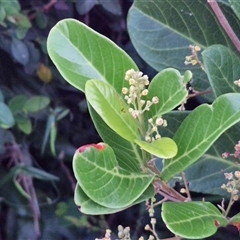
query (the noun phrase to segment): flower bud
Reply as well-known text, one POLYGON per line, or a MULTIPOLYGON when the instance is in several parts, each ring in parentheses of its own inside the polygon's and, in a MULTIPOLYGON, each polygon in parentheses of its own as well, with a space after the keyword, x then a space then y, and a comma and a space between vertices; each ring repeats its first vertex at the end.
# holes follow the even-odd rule
POLYGON ((148 90, 146 89, 144 89, 141 94, 142 96, 146 96, 148 94, 148 90))
POLYGON ((124 95, 128 93, 128 88, 124 87, 122 88, 122 92, 124 95))
POLYGON ((152 103, 157 104, 159 102, 159 98, 156 96, 152 98, 152 103))

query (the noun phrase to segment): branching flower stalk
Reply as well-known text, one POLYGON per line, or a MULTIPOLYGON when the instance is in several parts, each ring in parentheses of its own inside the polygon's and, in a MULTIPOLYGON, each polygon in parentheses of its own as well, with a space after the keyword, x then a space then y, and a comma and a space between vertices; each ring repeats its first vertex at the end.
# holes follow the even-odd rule
MULTIPOLYGON (((235 171, 233 175, 232 171, 231 173, 224 173, 225 177, 228 181, 227 184, 224 184, 220 187, 223 189, 227 190, 231 195, 227 208, 223 213, 224 216, 227 217, 231 208, 234 203, 235 202, 239 199, 238 192, 239 194, 240 184, 240 171, 235 171)), ((223 210, 223 207, 220 208, 223 210)))
MULTIPOLYGON (((149 111, 152 105, 158 104, 159 100, 157 96, 155 96, 150 100, 146 100, 147 94, 148 96, 148 91, 147 87, 149 84, 149 80, 147 75, 143 75, 143 72, 137 71, 131 69, 126 72, 125 76, 125 80, 129 82, 129 88, 125 87, 122 88, 122 93, 124 94, 124 98, 129 106, 128 110, 134 118, 138 120, 137 122, 140 133, 143 139, 148 142, 152 142, 161 137, 158 131, 159 126, 167 127, 167 122, 160 116, 155 119, 150 118, 146 121, 144 118, 144 112, 149 111), (147 129, 145 123, 149 123, 147 129)), ((146 161, 146 152, 142 150, 143 161, 146 161)))

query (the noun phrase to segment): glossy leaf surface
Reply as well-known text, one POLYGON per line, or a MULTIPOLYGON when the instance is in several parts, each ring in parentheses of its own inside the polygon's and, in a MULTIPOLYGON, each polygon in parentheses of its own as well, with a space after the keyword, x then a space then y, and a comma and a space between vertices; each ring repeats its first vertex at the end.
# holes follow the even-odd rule
MULTIPOLYGON (((205 1, 180 0, 176 1, 168 0, 151 0, 147 1, 143 0, 135 0, 132 8, 130 9, 128 17, 128 30, 133 44, 141 57, 149 64, 158 71, 160 71, 165 68, 171 66, 180 70, 185 70, 190 69, 193 73, 194 79, 192 83, 195 89, 202 90, 209 88, 209 84, 207 80, 206 76, 199 66, 192 66, 190 68, 184 64, 185 57, 191 55, 191 51, 189 49, 189 45, 199 45, 203 50, 212 45, 219 43, 235 51, 236 50, 231 41, 223 29, 211 8, 209 4, 205 1)), ((217 1, 224 14, 226 13, 230 23, 234 23, 231 26, 238 36, 240 25, 238 19, 228 4, 217 1)))
POLYGON ((139 139, 140 137, 138 132, 137 123, 128 110, 128 106, 126 104, 118 94, 113 87, 106 83, 95 80, 90 80, 86 83, 85 94, 86 92, 86 97, 88 101, 95 110, 106 123, 111 128, 116 132, 122 137, 131 142, 134 142, 135 139, 139 139))
POLYGON ((139 172, 140 173, 133 173, 122 168, 120 168, 114 154, 113 150, 106 144, 104 144, 104 149, 100 150, 93 147, 89 147, 81 153, 77 150, 74 156, 73 163, 73 169, 79 185, 86 195, 92 200, 100 205, 104 206, 104 207, 117 209, 124 208, 134 203, 144 192, 149 186, 155 176, 139 172))
POLYGON ((143 149, 153 155, 157 157, 166 159, 174 157, 177 153, 177 149, 178 149, 176 144, 173 140, 169 138, 164 137, 159 139, 158 139, 153 142, 149 143, 144 141, 139 140, 135 140, 136 143, 143 149))
POLYGON ((188 93, 185 86, 183 82, 183 78, 180 73, 176 69, 168 68, 158 73, 152 80, 150 84, 148 89, 149 91, 148 96, 149 100, 156 96, 159 98, 159 103, 152 105, 149 112, 147 112, 148 117, 152 117, 152 118, 163 115, 164 114, 171 111, 172 110, 177 106, 181 104, 186 98, 188 94, 188 93))
POLYGON ((13 117, 12 113, 9 108, 4 102, 0 102, 0 127, 5 128, 9 128, 13 126, 15 122, 15 121, 13 117))
POLYGON ((210 147, 217 139, 222 133, 239 121, 240 117, 240 95, 236 93, 231 94, 226 94, 221 96, 211 105, 204 104, 196 108, 183 122, 179 128, 173 139, 176 143, 178 147, 178 152, 176 156, 171 160, 166 162, 162 174, 162 178, 168 181, 177 174, 184 170, 199 159, 210 147))
POLYGON ((178 236, 189 239, 201 239, 213 235, 217 230, 219 226, 227 226, 227 220, 223 217, 218 209, 212 204, 208 202, 183 202, 179 203, 169 202, 164 202, 162 206, 162 217, 168 229, 178 236))
POLYGON ((223 94, 231 92, 240 92, 240 88, 234 84, 234 81, 239 79, 240 73, 240 69, 239 67, 240 63, 240 59, 238 55, 237 55, 228 48, 221 45, 213 45, 205 50, 202 54, 206 72, 214 94, 216 98, 217 97, 223 94))
POLYGON ((123 81, 125 76, 125 72, 133 67, 137 71, 137 67, 131 58, 126 53, 110 40, 78 21, 73 19, 66 19, 61 21, 54 27, 52 29, 49 34, 47 45, 49 55, 63 77, 71 84, 80 90, 84 91, 86 81, 90 79, 97 79, 109 83, 120 93, 122 88, 126 81, 123 81))
POLYGON ((95 126, 100 136, 104 141, 106 143, 112 147, 113 149, 120 167, 121 167, 132 172, 139 172, 140 170, 140 166, 139 162, 142 161, 141 156, 141 151, 139 147, 134 143, 131 143, 119 135, 108 126, 97 113, 89 104, 89 110, 95 126))
MULTIPOLYGON (((104 206, 98 204, 89 198, 84 192, 79 185, 77 185, 75 190, 74 199, 75 203, 79 208, 79 210, 83 213, 93 215, 97 215, 114 213, 120 211, 124 210, 126 208, 118 208, 120 209, 104 207, 104 206)), ((154 196, 154 190, 152 185, 150 185, 146 190, 133 204, 134 205, 142 202, 154 196)))

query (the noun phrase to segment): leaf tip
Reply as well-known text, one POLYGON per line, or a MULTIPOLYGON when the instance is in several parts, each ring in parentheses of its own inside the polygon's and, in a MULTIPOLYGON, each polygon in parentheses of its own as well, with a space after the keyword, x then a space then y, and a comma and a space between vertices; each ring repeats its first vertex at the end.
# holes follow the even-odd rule
POLYGON ((101 151, 103 151, 106 147, 104 143, 100 142, 101 143, 94 144, 90 144, 84 145, 78 148, 77 151, 77 152, 82 153, 86 151, 88 149, 93 147, 98 150, 101 151))

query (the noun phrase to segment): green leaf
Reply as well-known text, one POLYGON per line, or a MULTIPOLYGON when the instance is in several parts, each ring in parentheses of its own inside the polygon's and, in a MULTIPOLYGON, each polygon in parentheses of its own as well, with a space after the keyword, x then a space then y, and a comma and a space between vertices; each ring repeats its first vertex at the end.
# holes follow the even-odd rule
POLYGON ((32 131, 32 124, 30 119, 29 118, 29 117, 22 115, 17 115, 16 117, 15 115, 17 125, 20 130, 26 134, 30 134, 32 131))
POLYGON ((135 141, 141 148, 157 157, 166 159, 174 157, 177 153, 177 149, 178 149, 176 144, 172 139, 164 137, 156 140, 155 141, 150 143, 143 141, 139 140, 135 140, 135 141))
POLYGON ((12 98, 8 103, 9 107, 11 110, 13 114, 15 114, 19 112, 23 111, 24 105, 26 104, 27 100, 28 100, 26 96, 21 94, 22 95, 18 95, 12 98))
POLYGON ((240 5, 239 1, 232 0, 228 0, 230 4, 230 5, 234 12, 237 16, 240 20, 240 5))
POLYGON ((103 207, 118 209, 127 207, 134 203, 145 191, 153 181, 154 175, 150 175, 145 173, 134 173, 119 167, 118 163, 116 160, 113 150, 106 144, 101 144, 101 150, 98 149, 92 146, 87 147, 84 152, 79 152, 79 149, 75 154, 73 160, 73 168, 75 176, 80 187, 89 198, 100 205, 105 206, 103 207))
POLYGON ((48 117, 45 130, 41 149, 41 153, 42 155, 45 151, 45 150, 49 136, 50 136, 52 127, 55 123, 56 119, 55 120, 55 115, 52 113, 50 113, 48 117))
POLYGON ((0 10, 0 22, 3 22, 6 16, 6 14, 5 10, 1 5, 0 10))
POLYGON ((35 178, 38 179, 46 181, 54 181, 59 180, 59 178, 51 174, 46 172, 47 171, 41 170, 41 169, 30 166, 20 166, 18 169, 18 173, 21 174, 27 175, 35 178))
POLYGON ((240 221, 240 213, 237 213, 237 214, 232 217, 231 216, 230 222, 234 225, 236 225, 237 222, 238 225, 237 226, 239 229, 240 221))
MULTIPOLYGON (((77 206, 78 206, 80 211, 85 214, 94 215, 98 215, 114 213, 120 211, 124 210, 126 208, 118 208, 120 209, 104 207, 104 206, 98 204, 89 198, 84 192, 78 184, 77 185, 75 191, 74 197, 74 201, 77 206)), ((151 184, 141 196, 140 198, 136 200, 133 204, 134 205, 149 199, 154 196, 154 189, 152 185, 151 184)))
POLYGON ((17 13, 13 15, 12 16, 17 19, 18 23, 18 25, 24 28, 28 29, 32 26, 30 21, 28 17, 20 13, 17 13))
POLYGON ((98 0, 100 4, 101 4, 103 8, 107 10, 109 12, 115 15, 121 15, 122 13, 121 8, 121 4, 120 6, 119 0, 114 0, 108 1, 102 0, 98 0))
POLYGON ((138 130, 136 121, 128 111, 128 107, 115 90, 115 89, 108 84, 97 80, 90 80, 86 83, 85 94, 86 92, 86 97, 88 101, 95 110, 106 123, 110 127, 122 137, 131 142, 135 142, 133 141, 140 138, 138 130))
POLYGON ((46 28, 47 24, 47 18, 43 11, 38 10, 36 14, 36 18, 35 19, 37 26, 41 29, 42 29, 46 28))
POLYGON ((240 79, 240 59, 238 55, 237 55, 228 48, 224 46, 220 45, 215 45, 208 48, 202 53, 204 62, 205 70, 207 74, 214 93, 215 97, 217 97, 225 93, 234 92, 240 92, 240 88, 238 86, 234 85, 234 81, 240 79))
MULTIPOLYGON (((184 63, 185 57, 191 55, 189 48, 189 44, 199 45, 203 50, 208 47, 214 44, 219 43, 235 51, 236 50, 231 41, 221 26, 210 6, 206 1, 178 0, 179 1, 167 0, 147 0, 135 0, 133 7, 129 10, 127 26, 130 37, 133 44, 140 56, 149 64, 158 71, 170 66, 183 71, 190 69, 193 73, 194 79, 191 83, 196 90, 204 90, 210 87, 206 76, 199 66, 186 66, 184 63)), ((227 14, 227 18, 235 32, 239 33, 240 23, 228 4, 222 4, 220 1, 219 4, 224 14, 227 14)))
POLYGON ((78 184, 77 184, 74 195, 74 200, 75 204, 76 204, 81 212, 85 214, 94 215, 109 214, 114 213, 120 211, 121 211, 125 208, 120 208, 118 209, 105 207, 97 203, 89 198, 84 192, 78 184))
POLYGON ((76 8, 77 12, 81 15, 83 15, 89 12, 95 5, 97 3, 96 0, 90 0, 92 1, 86 0, 77 0, 76 3, 76 8))
POLYGON ((48 106, 50 102, 50 99, 47 97, 40 96, 36 96, 32 98, 27 101, 24 106, 24 111, 26 111, 28 113, 35 113, 39 111, 40 111, 48 106))
POLYGON ((20 4, 18 0, 4 1, 6 0, 0 0, 0 3, 1 5, 5 10, 7 14, 11 14, 18 13, 21 9, 21 8, 20 4))
POLYGON ((236 163, 236 159, 230 157, 226 159, 223 159, 222 154, 225 152, 234 152, 234 148, 239 140, 240 124, 238 123, 233 126, 222 134, 220 137, 204 155, 195 163, 186 169, 185 173, 188 181, 190 190, 196 192, 219 195, 225 198, 225 199, 230 197, 230 194, 219 186, 227 183, 224 173, 240 171, 240 165, 236 163))
POLYGON ((0 102, 0 127, 3 128, 8 128, 12 127, 15 123, 12 113, 9 108, 4 102, 0 102))
POLYGON ((232 126, 240 120, 240 94, 234 93, 223 95, 216 99, 212 105, 203 104, 192 111, 185 119, 179 128, 173 139, 176 143, 178 147, 178 152, 176 156, 172 159, 166 162, 161 175, 164 180, 168 181, 177 174, 185 170, 189 166, 195 162, 206 152, 222 133, 232 126))
POLYGON ((159 103, 157 104, 152 105, 149 112, 147 112, 147 116, 153 118, 159 116, 161 116, 166 113, 169 112, 182 103, 186 98, 188 94, 188 90, 187 92, 184 82, 183 84, 183 76, 180 75, 179 71, 176 70, 171 68, 169 68, 162 71, 155 76, 152 80, 150 84, 148 89, 149 91, 148 95, 147 95, 149 99, 151 99, 156 96, 159 98, 159 103))
POLYGON ((14 38, 11 43, 11 53, 12 55, 15 59, 17 61, 21 64, 26 65, 29 61, 29 54, 28 49, 25 43, 24 42, 14 38))
POLYGON ((132 172, 139 172, 140 170, 140 164, 138 164, 142 161, 141 152, 140 148, 135 144, 131 143, 123 138, 110 128, 101 118, 91 106, 92 105, 89 105, 89 109, 91 116, 92 119, 100 137, 104 140, 104 142, 111 146, 113 149, 120 167, 121 167, 132 172))
POLYGON ((57 25, 50 30, 47 42, 47 47, 49 55, 63 77, 71 84, 82 91, 84 91, 86 81, 90 79, 98 79, 110 83, 120 94, 123 85, 127 86, 127 82, 123 81, 125 76, 125 72, 133 67, 137 71, 137 67, 131 58, 126 53, 110 40, 96 32, 79 21, 72 19, 66 19, 57 23, 57 25))
POLYGON ((217 230, 219 226, 227 226, 227 219, 223 217, 217 208, 212 204, 208 202, 183 202, 179 203, 169 202, 164 202, 162 206, 162 217, 164 222, 169 230, 175 234, 183 238, 192 239, 201 239, 213 235, 217 230))
POLYGON ((51 126, 50 137, 50 148, 53 155, 54 156, 56 156, 56 152, 55 145, 57 134, 57 130, 56 123, 55 123, 51 126))

